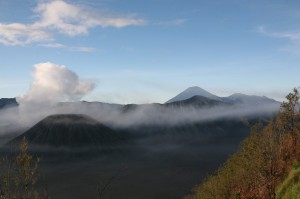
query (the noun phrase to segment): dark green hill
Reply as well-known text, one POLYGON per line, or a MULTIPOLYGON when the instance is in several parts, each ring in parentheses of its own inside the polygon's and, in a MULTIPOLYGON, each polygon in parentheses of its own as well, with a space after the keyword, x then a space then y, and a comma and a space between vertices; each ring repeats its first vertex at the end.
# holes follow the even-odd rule
POLYGON ((44 146, 61 147, 73 147, 96 146, 109 146, 114 144, 121 143, 124 138, 122 134, 117 132, 110 128, 93 119, 85 115, 67 114, 61 115, 52 115, 47 117, 35 125, 23 134, 12 140, 9 144, 15 144, 20 142, 25 135, 30 145, 44 146))

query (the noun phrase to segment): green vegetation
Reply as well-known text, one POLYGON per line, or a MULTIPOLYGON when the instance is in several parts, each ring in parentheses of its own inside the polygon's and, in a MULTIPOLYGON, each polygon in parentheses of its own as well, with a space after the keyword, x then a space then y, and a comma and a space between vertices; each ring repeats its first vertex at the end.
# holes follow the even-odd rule
POLYGON ((300 123, 299 92, 295 88, 287 97, 287 102, 282 103, 280 113, 271 121, 266 126, 260 123, 254 126, 250 135, 241 145, 239 151, 232 155, 214 175, 208 177, 201 185, 196 187, 193 194, 184 199, 240 199, 245 198, 249 199, 264 198, 268 199, 283 198, 297 198, 296 194, 300 194, 299 178, 300 172, 299 168, 292 170, 284 182, 281 184, 295 163, 300 161, 300 123), (276 187, 279 187, 277 192, 276 187))
POLYGON ((290 172, 286 179, 279 185, 276 194, 277 198, 284 199, 299 199, 300 197, 300 169, 298 164, 297 167, 298 168, 293 168, 290 172))
POLYGON ((24 137, 19 148, 20 151, 18 155, 12 158, 5 158, 0 161, 0 199, 31 199, 48 198, 46 190, 41 194, 37 185, 38 179, 38 175, 39 159, 35 159, 29 154, 28 149, 28 143, 24 137))

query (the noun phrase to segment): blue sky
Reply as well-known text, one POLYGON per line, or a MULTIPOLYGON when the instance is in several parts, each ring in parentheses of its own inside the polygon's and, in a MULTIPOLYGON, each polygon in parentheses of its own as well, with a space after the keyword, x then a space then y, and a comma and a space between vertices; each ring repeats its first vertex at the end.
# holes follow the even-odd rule
POLYGON ((27 91, 32 81, 33 65, 45 62, 50 62, 65 66, 76 73, 79 77, 96 83, 96 88, 82 99, 92 101, 101 101, 117 103, 135 103, 164 102, 188 87, 198 86, 220 96, 226 96, 237 92, 254 95, 265 95, 281 101, 293 87, 299 86, 300 62, 300 2, 295 0, 179 0, 64 0, 47 1, 43 0, 1 0, 0 5, 0 97, 15 97, 27 91))

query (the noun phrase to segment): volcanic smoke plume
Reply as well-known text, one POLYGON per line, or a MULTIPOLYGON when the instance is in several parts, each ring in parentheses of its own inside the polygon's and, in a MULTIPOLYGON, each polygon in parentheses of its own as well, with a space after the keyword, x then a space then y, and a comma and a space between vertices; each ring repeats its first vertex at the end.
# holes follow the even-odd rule
POLYGON ((41 63, 34 65, 35 69, 32 75, 34 79, 28 91, 17 98, 18 103, 22 106, 28 104, 38 104, 42 103, 46 104, 59 102, 62 101, 72 101, 81 99, 85 95, 91 91, 92 91, 95 85, 91 81, 82 80, 72 71, 63 65, 59 65, 49 62, 41 63))
MULTIPOLYGON (((94 83, 88 80, 83 80, 79 78, 77 74, 69 69, 65 66, 56 64, 49 62, 45 62, 34 65, 35 69, 32 74, 33 80, 30 86, 28 91, 24 93, 17 97, 17 101, 19 106, 16 110, 12 110, 4 115, 11 121, 18 121, 21 126, 27 126, 43 118, 48 115, 53 111, 53 107, 59 102, 68 101, 77 101, 79 100, 94 89, 95 85, 94 83)), ((0 120, 0 126, 1 124, 1 118, 0 120)))

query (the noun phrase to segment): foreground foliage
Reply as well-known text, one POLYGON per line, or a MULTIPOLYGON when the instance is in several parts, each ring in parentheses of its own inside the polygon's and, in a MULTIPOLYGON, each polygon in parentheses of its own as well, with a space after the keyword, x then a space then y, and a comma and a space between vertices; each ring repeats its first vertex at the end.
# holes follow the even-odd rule
POLYGON ((296 199, 300 198, 300 168, 298 163, 296 166, 296 167, 291 170, 289 174, 286 178, 278 187, 276 194, 277 198, 284 199, 296 199))
MULTIPOLYGON (((282 102, 280 113, 272 120, 266 126, 260 123, 256 125, 252 128, 251 134, 241 145, 239 151, 232 155, 218 171, 214 175, 210 176, 199 186, 195 188, 193 194, 184 199, 240 199, 244 198, 251 199, 295 198, 287 196, 283 197, 286 192, 275 190, 284 179, 293 166, 300 161, 300 121, 299 98, 299 92, 296 88, 287 97, 287 102, 282 102)), ((295 190, 299 188, 299 184, 290 191, 291 193, 294 189, 293 195, 295 190)), ((298 171, 296 176, 299 176, 298 171)))
POLYGON ((39 159, 35 159, 29 154, 28 149, 28 144, 25 138, 24 138, 21 143, 19 147, 19 154, 12 158, 3 158, 0 162, 0 199, 31 199, 48 198, 47 194, 43 191, 38 191, 42 189, 37 186, 37 184, 39 175, 38 174, 39 163, 39 159), (43 192, 43 194, 40 193, 43 192))

